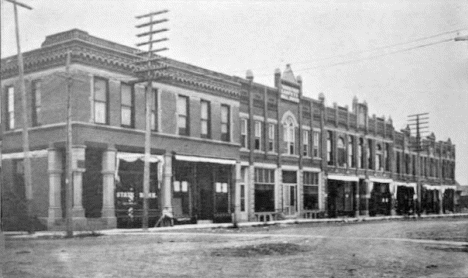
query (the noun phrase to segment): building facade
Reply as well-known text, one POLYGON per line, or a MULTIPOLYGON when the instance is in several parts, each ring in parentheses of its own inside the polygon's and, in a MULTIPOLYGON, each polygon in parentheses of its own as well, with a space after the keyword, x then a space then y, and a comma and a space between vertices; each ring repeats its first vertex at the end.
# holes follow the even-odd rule
MULTIPOLYGON (((164 209, 171 211, 177 223, 249 221, 267 221, 277 219, 384 215, 414 213, 417 177, 421 176, 423 208, 428 214, 453 211, 455 147, 451 142, 436 141, 433 134, 424 139, 424 152, 414 152, 414 139, 408 130, 395 131, 391 119, 369 116, 367 104, 354 99, 352 108, 326 105, 322 93, 316 100, 303 95, 301 78, 294 76, 289 64, 283 73, 275 71, 275 87, 255 83, 250 72, 243 78, 222 74, 166 58, 167 67, 152 84, 151 103, 150 225, 154 225, 164 209)), ((146 84, 136 73, 135 61, 139 59, 138 50, 92 36, 83 31, 75 29, 47 37, 40 48, 24 54, 25 72, 33 182, 33 208, 39 223, 46 229, 63 229, 64 215, 67 76, 65 70, 67 52, 71 53, 70 74, 71 78, 73 147, 73 217, 76 228, 140 227, 141 223, 146 84)), ((5 229, 19 229, 25 220, 21 115, 22 111, 15 56, 1 60, 2 118, 2 219, 5 229)))

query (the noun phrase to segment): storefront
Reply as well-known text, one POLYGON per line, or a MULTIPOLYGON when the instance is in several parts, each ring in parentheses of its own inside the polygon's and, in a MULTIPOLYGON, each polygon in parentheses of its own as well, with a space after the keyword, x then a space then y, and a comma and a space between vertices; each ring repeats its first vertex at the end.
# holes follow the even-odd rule
POLYGON ((173 212, 176 223, 197 223, 201 221, 214 222, 231 222, 232 202, 234 191, 234 184, 235 180, 233 176, 236 161, 234 160, 180 155, 176 155, 173 164, 172 201, 173 207, 173 212))
POLYGON ((327 178, 328 212, 329 217, 350 216, 354 216, 357 204, 355 197, 357 195, 358 189, 357 187, 359 179, 358 177, 350 176, 329 175, 327 178))
POLYGON ((370 189, 369 212, 369 216, 384 215, 391 215, 392 205, 392 198, 391 185, 393 181, 389 179, 381 178, 369 178, 371 188, 370 189))
POLYGON ((417 187, 416 183, 395 183, 394 185, 396 188, 396 207, 395 207, 397 215, 406 215, 414 213, 415 206, 417 199, 417 187))
MULTIPOLYGON (((143 206, 144 195, 143 190, 144 164, 144 154, 136 153, 132 153, 118 152, 116 158, 116 175, 115 179, 116 183, 115 194, 115 213, 117 220, 117 228, 138 228, 142 226, 143 206)), ((149 225, 151 228, 156 223, 161 213, 161 183, 163 160, 163 156, 150 155, 150 175, 148 207, 149 225)))

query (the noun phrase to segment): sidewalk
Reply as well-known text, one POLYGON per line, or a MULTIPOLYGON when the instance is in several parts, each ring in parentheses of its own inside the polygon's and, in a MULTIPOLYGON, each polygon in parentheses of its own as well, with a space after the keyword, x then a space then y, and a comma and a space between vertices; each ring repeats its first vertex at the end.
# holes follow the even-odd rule
MULTIPOLYGON (((411 219, 421 219, 444 218, 463 218, 468 217, 468 213, 460 213, 456 214, 439 214, 421 215, 420 218, 414 215, 408 216, 376 216, 378 217, 338 218, 310 219, 293 219, 273 221, 263 222, 246 222, 238 223, 238 227, 247 227, 264 226, 282 224, 320 223, 345 223, 377 221, 411 219)), ((114 235, 137 234, 144 234, 162 232, 175 231, 191 229, 203 229, 226 228, 233 228, 233 223, 214 223, 212 224, 200 224, 178 225, 170 227, 166 227, 148 228, 146 231, 141 228, 135 229, 117 229, 88 231, 75 231, 73 235, 88 235, 92 234, 101 235, 114 235)), ((9 231, 7 232, 3 232, 6 238, 26 239, 58 237, 59 238, 64 237, 64 231, 39 231, 33 234, 21 231, 9 231)))

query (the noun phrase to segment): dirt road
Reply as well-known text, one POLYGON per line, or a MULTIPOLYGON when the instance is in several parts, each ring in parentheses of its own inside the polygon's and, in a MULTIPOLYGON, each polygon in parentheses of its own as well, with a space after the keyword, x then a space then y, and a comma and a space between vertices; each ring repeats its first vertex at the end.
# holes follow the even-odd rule
POLYGON ((237 229, 210 229, 157 233, 120 235, 66 239, 21 240, 7 237, 6 246, 6 260, 3 267, 5 277, 468 277, 468 218, 415 221, 396 221, 348 224, 320 224, 286 225, 237 229))

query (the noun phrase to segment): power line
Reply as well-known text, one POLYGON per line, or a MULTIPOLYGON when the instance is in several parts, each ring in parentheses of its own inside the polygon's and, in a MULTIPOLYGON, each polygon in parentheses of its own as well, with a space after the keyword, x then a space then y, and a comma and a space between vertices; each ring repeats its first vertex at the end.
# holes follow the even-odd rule
MULTIPOLYGON (((465 28, 448 31, 429 36, 416 39, 404 42, 397 43, 389 45, 379 47, 362 51, 353 51, 346 53, 338 55, 327 57, 325 58, 315 59, 307 61, 301 61, 293 62, 291 63, 298 64, 304 64, 317 62, 329 60, 337 58, 344 57, 355 54, 355 55, 360 54, 370 53, 379 50, 381 50, 398 46, 405 45, 434 38, 450 34, 457 33, 468 30, 466 27, 465 28)), ((264 67, 260 68, 255 68, 258 69, 267 69, 264 67)), ((242 71, 234 71, 235 73, 238 72, 244 72, 242 71)), ((256 75, 259 76, 266 76, 264 75, 256 75)))
MULTIPOLYGON (((296 72, 302 72, 314 69, 323 69, 332 67, 340 65, 342 65, 359 62, 378 58, 389 55, 408 51, 433 45, 438 44, 445 42, 453 41, 453 38, 449 38, 451 39, 446 39, 429 43, 412 47, 398 50, 374 56, 367 57, 363 58, 350 60, 331 64, 327 65, 310 67, 310 68, 299 69, 295 69, 296 72)), ((264 74, 262 75, 256 75, 259 76, 266 76, 271 74, 264 74)))

